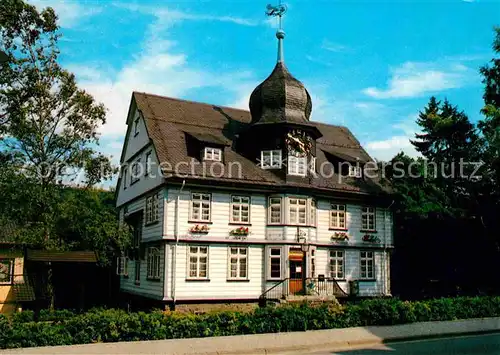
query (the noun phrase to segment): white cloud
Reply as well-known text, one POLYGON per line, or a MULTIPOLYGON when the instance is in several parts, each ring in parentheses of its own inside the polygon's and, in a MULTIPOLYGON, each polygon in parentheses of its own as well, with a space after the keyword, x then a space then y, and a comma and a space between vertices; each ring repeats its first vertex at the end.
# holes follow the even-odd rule
POLYGON ((259 21, 234 16, 222 15, 194 14, 170 9, 165 7, 131 4, 123 4, 116 2, 118 3, 114 3, 115 6, 127 9, 131 11, 135 11, 155 16, 158 20, 158 24, 171 24, 175 22, 188 20, 193 21, 210 21, 227 22, 247 26, 255 26, 259 24, 259 21))
POLYGON ((387 89, 381 89, 374 87, 370 87, 363 90, 364 94, 377 99, 400 98, 404 98, 417 97, 425 94, 463 87, 470 79, 472 70, 464 65, 455 63, 443 65, 439 65, 436 63, 428 63, 406 62, 401 66, 391 70, 392 76, 389 80, 387 89))
POLYGON ((365 144, 365 147, 371 156, 378 160, 384 161, 388 161, 392 159, 397 153, 403 152, 408 155, 413 157, 418 156, 418 154, 409 140, 409 137, 405 136, 394 136, 385 140, 375 141, 365 144))
POLYGON ((96 6, 83 5, 73 0, 29 0, 30 3, 40 9, 48 7, 52 7, 55 11, 59 19, 58 24, 64 28, 71 28, 78 24, 81 19, 101 12, 102 10, 100 7, 96 6))
MULTIPOLYGON (((103 139, 116 141, 112 144, 102 148, 115 156, 119 156, 121 147, 117 142, 124 135, 126 127, 126 116, 129 106, 132 91, 146 92, 173 97, 184 97, 191 89, 213 87, 222 88, 230 91, 230 96, 239 97, 247 89, 251 92, 249 83, 251 79, 251 73, 244 71, 221 73, 214 70, 195 68, 190 64, 189 59, 169 36, 168 29, 186 18, 174 12, 175 16, 164 16, 168 12, 160 11, 155 14, 156 20, 151 23, 145 36, 146 40, 142 45, 143 49, 125 65, 117 70, 112 70, 99 68, 94 65, 74 64, 68 67, 76 74, 80 86, 92 94, 99 102, 103 102, 108 110, 107 122, 99 129, 103 139)), ((223 16, 223 21, 233 21, 223 16)))
POLYGON ((420 155, 415 149, 409 140, 415 138, 415 134, 420 130, 416 122, 417 115, 410 115, 407 119, 397 123, 391 127, 401 132, 386 139, 376 140, 367 142, 364 146, 371 155, 378 160, 388 161, 394 157, 398 153, 403 152, 409 156, 416 157, 420 155))
POLYGON ((350 51, 350 48, 344 45, 337 43, 332 42, 328 40, 323 40, 321 47, 323 49, 333 52, 343 52, 350 51))

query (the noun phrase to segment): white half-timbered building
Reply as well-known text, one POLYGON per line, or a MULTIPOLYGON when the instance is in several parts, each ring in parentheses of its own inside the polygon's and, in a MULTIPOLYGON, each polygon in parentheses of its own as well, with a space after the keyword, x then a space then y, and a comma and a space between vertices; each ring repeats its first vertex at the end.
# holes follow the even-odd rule
POLYGON ((345 127, 316 122, 310 118, 313 107, 310 96, 303 84, 290 74, 282 59, 283 31, 277 33, 279 47, 278 62, 270 75, 251 94, 248 111, 136 92, 132 96, 127 121, 128 128, 121 158, 122 169, 116 190, 121 221, 132 226, 134 233, 133 245, 117 262, 121 290, 128 295, 171 304, 188 303, 253 301, 301 294, 344 297, 351 294, 364 297, 390 295, 390 252, 393 247, 393 225, 390 191, 378 181, 372 160, 349 130, 345 127))

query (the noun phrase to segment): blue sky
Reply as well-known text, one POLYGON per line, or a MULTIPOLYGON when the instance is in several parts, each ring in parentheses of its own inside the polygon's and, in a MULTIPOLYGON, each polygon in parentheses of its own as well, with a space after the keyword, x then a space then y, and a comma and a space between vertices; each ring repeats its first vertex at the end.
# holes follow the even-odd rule
MULTIPOLYGON (((479 120, 482 103, 482 86, 478 69, 492 58, 493 26, 500 25, 500 1, 467 0, 431 1, 307 1, 289 0, 287 13, 283 21, 286 34, 285 44, 285 61, 291 73, 305 84, 313 99, 312 120, 345 125, 350 128, 369 152, 377 159, 389 159, 399 151, 415 154, 408 140, 416 132, 415 119, 432 94, 441 99, 447 98, 467 112, 473 121, 479 120)), ((249 96, 254 87, 268 76, 276 62, 276 21, 264 16, 266 1, 121 1, 31 0, 37 7, 52 6, 60 16, 63 37, 61 41, 61 63, 76 74, 80 85, 108 107, 108 123, 101 128, 101 151, 119 158, 125 131, 125 120, 131 94, 134 90, 247 109, 249 96)))

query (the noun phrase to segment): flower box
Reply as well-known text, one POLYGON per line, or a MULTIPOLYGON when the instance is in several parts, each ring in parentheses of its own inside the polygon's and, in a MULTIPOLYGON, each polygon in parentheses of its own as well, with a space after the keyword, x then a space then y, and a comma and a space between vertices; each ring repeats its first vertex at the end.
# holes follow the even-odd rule
POLYGON ((240 227, 230 231, 229 233, 231 236, 244 237, 249 235, 250 233, 249 228, 247 227, 240 227))
POLYGON ((363 242, 378 243, 380 242, 380 239, 375 235, 365 234, 362 238, 363 242))
POLYGON ((209 227, 206 225, 196 225, 192 227, 191 227, 189 231, 193 234, 207 234, 209 231, 209 227))
POLYGON ((349 237, 347 233, 345 232, 335 232, 334 235, 331 236, 331 240, 332 242, 347 241, 349 240, 349 237))

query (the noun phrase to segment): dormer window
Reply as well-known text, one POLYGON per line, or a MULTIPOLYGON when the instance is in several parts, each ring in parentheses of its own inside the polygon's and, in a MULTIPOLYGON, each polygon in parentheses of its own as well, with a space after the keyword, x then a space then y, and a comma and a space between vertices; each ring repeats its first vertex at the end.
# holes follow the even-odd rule
POLYGON ((222 159, 222 152, 220 148, 206 147, 205 146, 204 153, 204 160, 215 161, 221 161, 222 159))
POLYGON ((261 152, 261 167, 264 169, 277 169, 281 168, 282 154, 281 150, 267 150, 261 152))
POLYGON ((349 169, 348 176, 351 177, 361 178, 362 176, 362 170, 360 166, 353 165, 349 165, 349 169))
POLYGON ((305 176, 307 171, 307 157, 303 157, 289 156, 288 159, 288 174, 290 175, 305 176))

